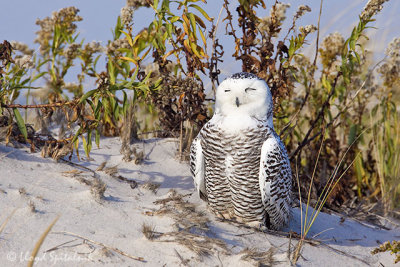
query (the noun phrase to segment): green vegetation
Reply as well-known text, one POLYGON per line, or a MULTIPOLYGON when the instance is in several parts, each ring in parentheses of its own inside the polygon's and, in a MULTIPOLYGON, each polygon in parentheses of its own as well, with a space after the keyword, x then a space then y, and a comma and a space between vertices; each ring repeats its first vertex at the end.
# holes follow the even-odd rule
POLYGON ((394 264, 399 263, 400 261, 400 242, 398 241, 391 241, 393 242, 388 241, 386 242, 375 249, 370 253, 374 254, 378 254, 377 253, 389 251, 390 253, 395 255, 395 259, 394 264))
MULTIPOLYGON (((399 111, 396 106, 400 82, 400 38, 394 39, 387 48, 386 57, 376 64, 372 60, 374 53, 364 49, 369 41, 365 30, 374 26, 374 17, 385 1, 369 1, 359 17, 359 21, 349 36, 345 37, 338 33, 320 36, 318 17, 325 15, 316 13, 317 25, 298 26, 298 19, 311 10, 307 5, 300 5, 292 18, 290 26, 286 31, 282 28, 288 5, 279 2, 267 3, 261 0, 245 1, 222 1, 225 17, 213 19, 204 11, 205 1, 193 0, 171 1, 128 1, 117 20, 112 38, 104 48, 97 42, 86 43, 79 37, 78 22, 82 20, 75 7, 63 8, 49 17, 36 21, 40 28, 35 41, 41 47, 36 53, 23 44, 3 42, 0 46, 0 127, 8 127, 4 138, 8 143, 14 139, 31 143, 32 150, 46 146, 46 155, 57 158, 77 152, 80 141, 89 157, 93 139, 98 146, 101 136, 120 136, 128 142, 149 132, 161 137, 171 136, 180 138, 179 154, 184 158, 196 133, 212 115, 213 91, 206 92, 203 81, 209 79, 214 91, 220 80, 220 63, 225 56, 216 29, 223 26, 235 49, 233 56, 244 71, 251 72, 266 80, 272 91, 275 104, 275 125, 289 151, 293 169, 298 171, 299 188, 295 189, 305 199, 319 199, 321 206, 316 207, 318 212, 324 204, 337 210, 342 204, 351 207, 363 201, 382 204, 384 213, 399 217, 400 199, 400 130, 399 111), (35 130, 41 130, 56 118, 63 129, 57 140, 43 140, 27 127, 29 113, 34 111, 44 120, 34 125, 35 130), (132 14, 139 8, 150 8, 154 14, 147 27, 133 35, 132 14), (316 53, 311 58, 301 54, 313 34, 317 36, 316 53), (72 68, 80 68, 74 84, 65 81, 72 68), (98 62, 101 57, 106 58, 106 69, 98 70, 98 62), (26 96, 26 105, 14 104, 19 96, 26 96), (86 82, 96 80, 96 88, 85 88, 86 82), (129 125, 135 132, 123 131, 123 124, 129 125), (257 15, 269 10, 269 14, 263 18, 257 15)), ((311 227, 304 225, 305 232, 311 227)))

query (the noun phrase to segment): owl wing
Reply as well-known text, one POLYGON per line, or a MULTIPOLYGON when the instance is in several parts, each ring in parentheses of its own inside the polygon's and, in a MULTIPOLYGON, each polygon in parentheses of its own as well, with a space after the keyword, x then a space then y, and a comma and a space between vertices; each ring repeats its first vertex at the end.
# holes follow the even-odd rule
POLYGON ((269 218, 269 226, 267 217, 267 226, 272 229, 278 230, 288 223, 290 215, 291 201, 291 192, 292 178, 290 164, 285 147, 277 135, 272 135, 264 142, 261 151, 259 180, 262 202, 269 218))
POLYGON ((201 141, 199 137, 196 137, 193 141, 191 146, 190 153, 190 169, 194 182, 197 191, 201 199, 206 200, 207 200, 207 197, 205 185, 205 167, 203 151, 201 144, 201 141))

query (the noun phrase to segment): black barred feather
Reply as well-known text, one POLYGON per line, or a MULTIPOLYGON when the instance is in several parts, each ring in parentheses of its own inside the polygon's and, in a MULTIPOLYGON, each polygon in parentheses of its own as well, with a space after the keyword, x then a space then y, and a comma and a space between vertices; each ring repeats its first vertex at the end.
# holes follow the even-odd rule
MULTIPOLYGON (((227 113, 216 113, 210 121, 205 124, 192 144, 190 159, 190 166, 196 187, 201 197, 207 201, 211 210, 218 214, 226 214, 243 222, 251 224, 255 222, 273 229, 281 229, 289 220, 290 215, 292 176, 289 161, 285 147, 273 129, 272 118, 272 99, 267 85, 259 79, 256 75, 247 73, 237 73, 225 80, 225 85, 221 84, 218 89, 226 106, 230 112, 244 111, 238 116, 227 113), (265 109, 262 114, 256 112, 258 107, 265 109), (252 104, 258 105, 256 109, 251 109, 252 104), (266 109, 264 103, 269 104, 266 109)), ((226 108, 221 103, 219 109, 226 108)))

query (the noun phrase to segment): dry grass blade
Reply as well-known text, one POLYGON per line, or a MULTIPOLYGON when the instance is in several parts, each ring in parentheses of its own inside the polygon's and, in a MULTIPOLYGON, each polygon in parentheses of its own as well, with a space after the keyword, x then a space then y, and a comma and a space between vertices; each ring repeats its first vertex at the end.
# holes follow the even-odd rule
POLYGON ((275 252, 274 248, 270 247, 267 251, 263 251, 261 252, 254 249, 250 249, 248 248, 242 251, 241 254, 245 254, 241 257, 241 260, 245 260, 247 261, 252 260, 257 262, 258 266, 273 266, 275 265, 275 261, 273 257, 275 252))
POLYGON ((213 255, 217 248, 222 249, 224 253, 231 254, 225 242, 221 240, 215 238, 207 237, 209 236, 195 234, 184 231, 178 231, 176 232, 172 232, 164 233, 161 237, 172 237, 172 239, 161 239, 157 241, 164 242, 175 242, 187 248, 195 253, 199 256, 202 257, 206 256, 213 255))
POLYGON ((132 189, 135 189, 138 185, 138 184, 135 180, 129 179, 120 175, 113 175, 115 176, 111 176, 111 177, 116 179, 120 181, 128 183, 132 189))
POLYGON ((180 260, 182 265, 184 266, 188 266, 189 260, 190 259, 184 259, 176 249, 174 249, 175 252, 177 256, 180 260))
POLYGON ((297 265, 296 264, 301 254, 301 250, 303 246, 303 239, 300 239, 296 245, 295 249, 293 253, 292 259, 291 261, 293 265, 297 265))
POLYGON ((150 191, 154 193, 155 194, 156 194, 158 190, 161 185, 160 183, 156 183, 148 182, 141 185, 142 188, 150 191))
MULTIPOLYGON (((341 179, 353 165, 355 161, 360 154, 360 152, 357 154, 351 162, 341 174, 337 179, 337 174, 340 166, 351 148, 355 143, 368 129, 366 129, 362 132, 361 132, 349 146, 337 165, 336 166, 333 173, 324 187, 319 197, 315 206, 317 207, 310 216, 313 219, 309 223, 305 232, 306 233, 307 233, 316 219, 318 215, 328 198, 331 193, 341 179)), ((307 206, 310 205, 308 201, 307 206)))
POLYGON ((75 176, 83 173, 83 171, 80 171, 75 169, 73 170, 67 171, 63 171, 62 174, 64 176, 75 176))
POLYGON ((29 200, 28 205, 29 208, 32 213, 38 212, 37 211, 35 204, 32 200, 29 200))
POLYGON ((166 198, 155 201, 154 204, 160 204, 163 206, 154 214, 163 215, 167 214, 175 220, 175 225, 178 231, 163 233, 154 232, 151 227, 147 227, 143 232, 151 238, 155 235, 153 234, 159 235, 156 241, 161 242, 175 242, 185 247, 193 252, 200 257, 214 255, 221 251, 226 254, 230 254, 227 244, 222 240, 207 236, 210 230, 208 225, 209 221, 207 216, 202 212, 196 211, 195 205, 184 200, 185 195, 178 194, 175 190, 171 190, 169 196, 166 198))
POLYGON ((98 178, 95 178, 91 185, 90 191, 91 193, 97 201, 102 201, 100 200, 104 199, 104 192, 106 191, 107 187, 107 185, 102 181, 98 178))
POLYGON ((144 235, 148 240, 153 240, 159 237, 162 233, 156 232, 155 233, 155 228, 154 226, 143 223, 142 228, 142 232, 144 235))
POLYGON ((65 242, 63 242, 63 243, 49 249, 44 252, 47 253, 53 251, 54 251, 67 244, 69 244, 79 239, 75 239, 65 242))
POLYGON ((107 161, 103 161, 105 162, 102 162, 96 170, 97 171, 103 171, 103 170, 107 163, 107 161))
POLYGON ((96 176, 97 175, 96 172, 89 168, 84 166, 65 159, 61 158, 60 160, 72 166, 74 166, 88 171, 92 173, 96 176))
POLYGON ((78 234, 73 233, 71 232, 63 231, 61 232, 52 232, 55 234, 59 234, 68 235, 82 239, 86 241, 102 247, 113 251, 127 257, 132 259, 135 260, 144 262, 145 261, 143 257, 134 256, 127 253, 117 248, 112 247, 108 246, 103 243, 92 240, 78 234))
POLYGON ((9 155, 15 152, 13 151, 11 151, 2 155, 0 155, 0 159, 1 159, 8 156, 9 155))
POLYGON ((157 215, 163 215, 167 214, 172 217, 176 221, 175 225, 182 231, 189 231, 194 229, 197 231, 205 232, 209 231, 208 224, 209 221, 207 216, 202 212, 196 211, 196 208, 194 204, 186 201, 183 198, 187 195, 178 194, 175 190, 171 190, 170 194, 167 198, 158 200, 153 203, 160 204, 164 205, 154 213, 157 215))
MULTIPOLYGON (((317 158, 314 167, 310 184, 308 192, 307 201, 306 211, 304 219, 304 224, 302 224, 302 234, 306 234, 307 233, 306 230, 308 215, 309 204, 311 199, 311 195, 312 187, 316 171, 321 153, 325 139, 325 134, 324 134, 321 143, 320 148, 318 152, 317 158)), ((325 128, 324 132, 327 130, 325 128)), ((300 183, 298 186, 299 186, 300 189, 300 183)), ((301 206, 301 203, 300 204, 301 206)))
POLYGON ((35 259, 36 256, 42 244, 50 231, 55 224, 58 220, 60 216, 59 214, 47 228, 40 238, 36 243, 34 248, 32 252, 27 265, 28 267, 32 267, 34 263, 35 259))
POLYGON ((118 174, 118 170, 117 165, 116 166, 108 167, 103 169, 103 171, 107 174, 111 176, 114 176, 118 174))
POLYGON ((11 213, 5 220, 0 227, 0 234, 1 234, 8 222, 14 214, 15 213, 17 209, 14 209, 11 213))
MULTIPOLYGON (((295 250, 293 254, 292 263, 295 264, 301 254, 301 250, 305 239, 308 233, 322 209, 330 194, 344 175, 354 163, 359 154, 357 154, 353 160, 340 175, 337 179, 337 176, 339 168, 350 149, 355 143, 368 129, 366 129, 359 134, 349 146, 337 164, 333 172, 318 198, 312 213, 308 217, 308 212, 310 205, 311 186, 314 178, 316 168, 318 164, 319 158, 324 140, 325 135, 324 134, 314 168, 308 193, 308 196, 306 210, 303 223, 302 207, 301 210, 301 224, 302 222, 301 231, 301 238, 297 244, 295 250)), ((302 205, 301 196, 300 198, 300 208, 302 205)), ((300 184, 297 178, 298 186, 300 189, 300 184)))
POLYGON ((94 172, 93 179, 87 179, 82 176, 81 176, 83 172, 78 170, 70 170, 72 171, 68 171, 62 172, 63 177, 64 176, 70 176, 75 179, 79 182, 86 185, 90 186, 90 191, 92 195, 95 199, 96 201, 100 201, 104 199, 104 193, 107 189, 107 185, 99 178, 93 170, 93 174, 94 172))

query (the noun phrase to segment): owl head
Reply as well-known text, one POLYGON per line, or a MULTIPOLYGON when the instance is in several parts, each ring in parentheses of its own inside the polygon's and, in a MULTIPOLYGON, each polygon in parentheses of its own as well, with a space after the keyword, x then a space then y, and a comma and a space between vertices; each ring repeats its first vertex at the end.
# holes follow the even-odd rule
POLYGON ((216 94, 216 101, 215 106, 216 112, 224 116, 250 116, 262 120, 266 119, 272 122, 273 107, 272 96, 270 90, 265 81, 253 74, 242 72, 234 74, 222 82, 217 89, 216 94))

